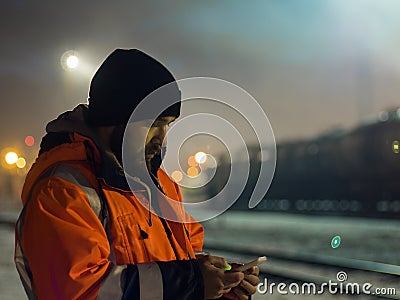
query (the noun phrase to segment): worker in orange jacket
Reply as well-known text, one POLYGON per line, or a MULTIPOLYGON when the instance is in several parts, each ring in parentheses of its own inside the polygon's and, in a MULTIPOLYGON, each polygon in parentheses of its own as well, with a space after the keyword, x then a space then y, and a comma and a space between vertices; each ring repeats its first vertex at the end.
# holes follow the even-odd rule
MULTIPOLYGON (((171 102, 154 122, 145 116, 128 124, 130 116, 139 103, 149 94, 161 86, 176 81, 171 73, 155 59, 136 49, 126 50, 117 49, 105 60, 96 73, 91 82, 88 105, 80 104, 72 111, 66 112, 47 125, 38 158, 27 175, 22 194, 24 207, 17 222, 16 235, 15 262, 26 292, 30 299, 212 299, 227 297, 231 299, 246 299, 253 293, 258 282, 258 269, 254 268, 249 272, 227 272, 222 269, 226 262, 223 258, 210 255, 201 255, 203 240, 203 228, 179 206, 171 208, 157 196, 159 192, 178 203, 182 203, 179 187, 161 168, 161 147, 169 123, 174 121, 180 114, 180 101, 162 99, 171 102), (138 160, 135 153, 145 153, 144 166, 138 164, 135 174, 128 174, 122 160, 122 136, 129 136, 127 149, 132 153, 133 165, 138 160), (178 222, 163 217, 165 210, 172 211, 182 221, 178 222), (151 181, 147 179, 143 172, 149 172, 151 181)), ((180 92, 175 82, 171 93, 180 99, 180 92)))

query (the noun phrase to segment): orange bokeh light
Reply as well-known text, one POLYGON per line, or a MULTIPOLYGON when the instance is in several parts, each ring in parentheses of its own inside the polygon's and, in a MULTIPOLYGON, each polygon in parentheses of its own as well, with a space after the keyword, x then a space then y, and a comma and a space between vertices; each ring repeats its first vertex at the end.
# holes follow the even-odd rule
POLYGON ((25 144, 29 147, 33 146, 35 142, 34 139, 34 137, 29 135, 30 136, 26 136, 25 140, 25 144))
POLYGON ((187 171, 187 175, 190 177, 195 177, 199 175, 199 170, 195 167, 189 167, 187 171))
POLYGON ((194 156, 190 156, 188 159, 188 165, 191 167, 196 167, 198 164, 196 161, 194 156))
POLYGON ((180 182, 183 178, 183 175, 180 171, 176 170, 173 172, 172 172, 171 176, 176 182, 180 182))

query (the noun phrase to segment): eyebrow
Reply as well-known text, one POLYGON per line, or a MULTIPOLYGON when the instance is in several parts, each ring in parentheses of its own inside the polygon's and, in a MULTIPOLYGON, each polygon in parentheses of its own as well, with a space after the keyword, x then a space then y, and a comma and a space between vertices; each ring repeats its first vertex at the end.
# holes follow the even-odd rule
POLYGON ((157 118, 154 122, 154 123, 157 122, 165 122, 170 123, 176 120, 176 119, 169 120, 169 118, 167 117, 159 117, 161 118, 157 118))

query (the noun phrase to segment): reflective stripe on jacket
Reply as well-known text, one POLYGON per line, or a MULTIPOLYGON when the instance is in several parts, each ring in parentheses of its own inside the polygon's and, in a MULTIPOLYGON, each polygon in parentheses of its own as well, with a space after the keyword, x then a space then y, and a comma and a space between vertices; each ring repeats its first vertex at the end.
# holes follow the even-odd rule
MULTIPOLYGON (((151 227, 148 222, 149 212, 130 191, 111 186, 103 179, 98 179, 93 170, 92 159, 98 164, 102 161, 98 149, 90 139, 76 133, 70 133, 71 143, 64 143, 40 155, 27 176, 22 195, 24 207, 17 224, 15 261, 29 298, 32 299, 202 299, 204 291, 201 273, 197 262, 194 258, 194 251, 201 251, 203 242, 203 227, 197 223, 186 224, 168 221, 153 215, 151 227), (102 210, 106 205, 107 218, 103 221, 102 210), (88 144, 94 150, 90 158, 87 152, 88 144)), ((179 188, 160 168, 158 174, 160 184, 167 196, 178 201, 182 201, 179 188)), ((142 201, 146 202, 146 195, 144 191, 142 201)), ((185 214, 185 219, 191 217, 185 214)))

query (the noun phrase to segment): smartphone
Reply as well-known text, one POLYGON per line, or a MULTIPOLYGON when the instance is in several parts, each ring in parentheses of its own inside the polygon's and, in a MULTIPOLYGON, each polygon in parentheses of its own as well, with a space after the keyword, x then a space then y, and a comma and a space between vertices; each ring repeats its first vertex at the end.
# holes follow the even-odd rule
POLYGON ((267 257, 265 256, 261 256, 254 260, 232 269, 232 271, 237 271, 242 272, 247 270, 254 266, 256 266, 266 261, 267 259, 267 257))

